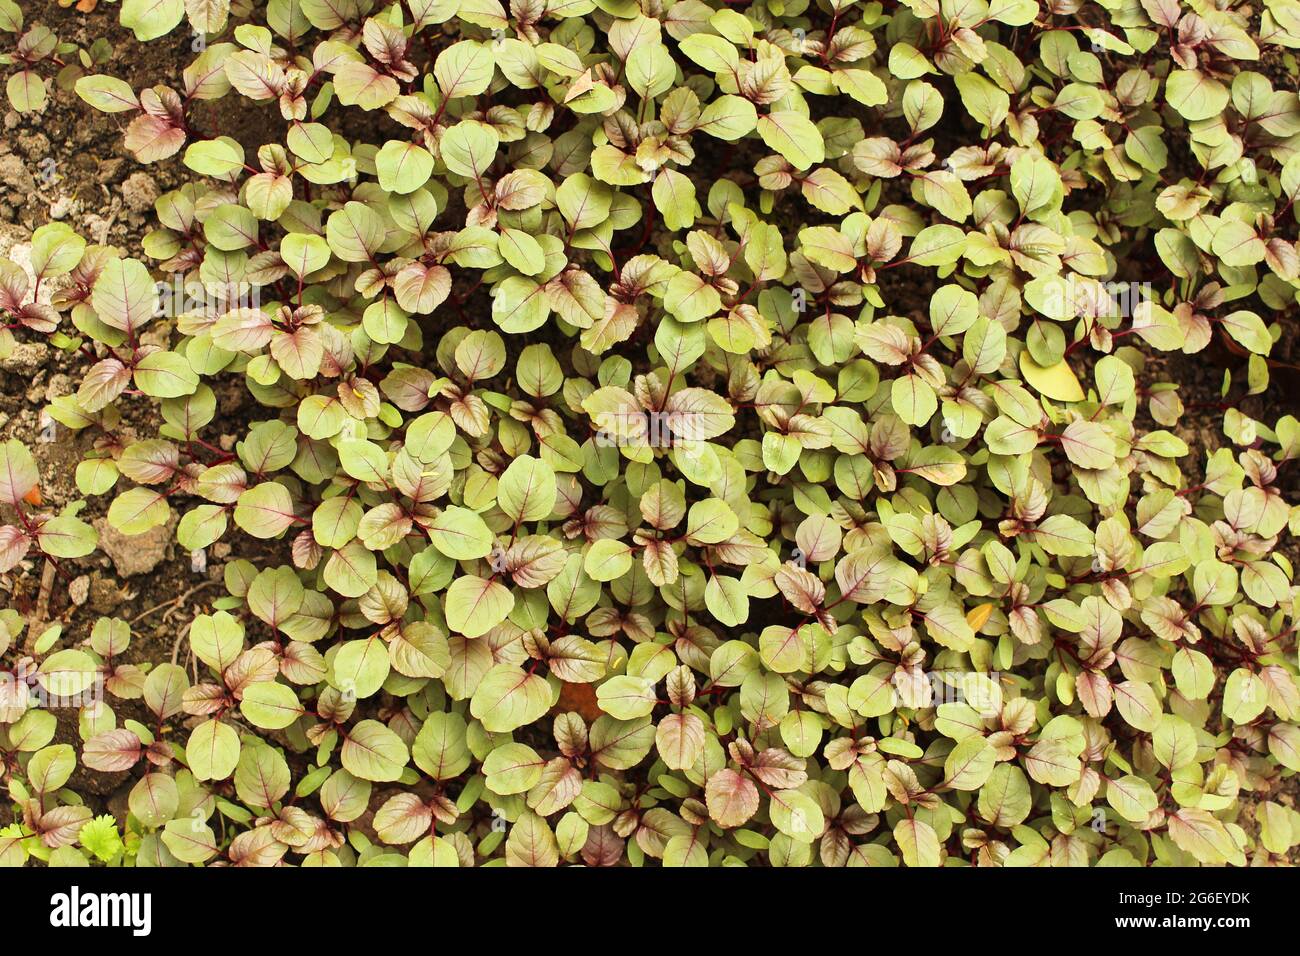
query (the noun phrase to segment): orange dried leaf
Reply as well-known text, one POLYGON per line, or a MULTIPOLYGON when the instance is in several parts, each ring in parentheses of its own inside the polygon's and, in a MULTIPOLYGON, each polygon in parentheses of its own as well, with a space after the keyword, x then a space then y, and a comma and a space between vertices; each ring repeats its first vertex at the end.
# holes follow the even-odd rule
POLYGON ((562 682, 560 696, 552 710, 553 714, 576 712, 589 723, 603 715, 603 711, 599 707, 595 690, 592 684, 562 682))
POLYGON ((984 603, 969 610, 966 615, 967 622, 973 631, 977 632, 983 627, 990 617, 994 606, 993 603, 984 603))

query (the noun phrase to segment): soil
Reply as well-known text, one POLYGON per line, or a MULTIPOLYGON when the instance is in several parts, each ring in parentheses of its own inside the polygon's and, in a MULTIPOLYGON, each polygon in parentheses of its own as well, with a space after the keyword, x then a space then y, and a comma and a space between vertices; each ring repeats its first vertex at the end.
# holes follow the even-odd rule
MULTIPOLYGON (((122 146, 123 121, 86 107, 72 92, 51 85, 49 101, 41 113, 22 115, 7 110, 0 139, 0 257, 22 259, 31 230, 51 221, 62 220, 92 241, 112 245, 127 254, 142 255, 143 236, 153 225, 153 202, 159 194, 182 184, 185 171, 177 158, 142 168, 122 146)), ((127 540, 111 532, 103 516, 111 496, 91 498, 81 516, 95 524, 105 546, 85 560, 62 561, 42 601, 42 564, 11 573, 0 587, 0 602, 26 617, 64 626, 58 646, 70 646, 85 639, 98 616, 114 616, 131 623, 132 644, 114 664, 171 661, 174 647, 188 620, 218 593, 227 546, 213 548, 205 569, 197 573, 171 537, 175 519, 157 533, 127 540)), ((42 509, 56 510, 81 497, 74 482, 75 466, 95 442, 89 430, 78 434, 39 416, 45 404, 76 389, 85 361, 31 341, 0 363, 0 440, 18 437, 32 450, 40 468, 42 509)), ((97 69, 124 78, 137 89, 161 82, 179 87, 179 71, 189 58, 187 37, 141 44, 118 25, 116 4, 85 15, 47 1, 38 14, 28 8, 28 19, 38 19, 64 39, 86 48, 103 36, 113 45, 113 57, 97 69)), ((119 401, 123 416, 116 438, 126 442, 156 433, 160 418, 149 399, 119 401)), ((107 799, 128 774, 87 773, 81 767, 68 784, 99 812, 108 808, 107 799)), ((243 391, 219 397, 224 418, 214 424, 214 434, 240 435, 252 405, 243 391)), ((59 720, 56 741, 79 743, 75 710, 54 710, 59 720)), ((115 702, 119 717, 153 723, 153 718, 139 701, 115 702)), ((3 663, 21 652, 21 641, 15 641, 3 663)), ((0 814, 0 823, 6 822, 11 809, 7 802, 0 814)))
MULTIPOLYGON (((3 113, 0 134, 0 257, 20 258, 32 230, 52 220, 66 221, 82 235, 142 258, 142 239, 154 224, 152 204, 158 195, 187 181, 179 156, 144 167, 122 147, 123 119, 91 109, 70 91, 51 86, 48 104, 38 114, 3 113)), ((249 551, 246 538, 237 556, 224 541, 211 548, 200 571, 173 541, 174 522, 144 538, 120 539, 103 521, 110 495, 90 498, 82 515, 99 529, 104 545, 87 559, 62 561, 51 587, 42 588, 43 566, 35 562, 0 579, 0 604, 63 626, 60 646, 71 646, 85 639, 98 616, 114 616, 131 623, 132 643, 116 664, 168 661, 189 621, 220 594, 224 564, 233 557, 269 558, 274 546, 249 551)), ((74 481, 74 468, 95 442, 89 431, 75 434, 57 423, 43 432, 40 410, 46 403, 75 390, 86 362, 37 342, 27 342, 0 364, 0 440, 18 437, 33 451, 41 471, 43 507, 53 511, 81 498, 74 481)), ((188 33, 141 44, 119 26, 116 3, 84 13, 43 0, 27 17, 44 23, 64 39, 86 48, 103 36, 113 47, 112 58, 95 70, 120 77, 137 89, 160 83, 180 88, 180 69, 192 56, 188 33)), ((1184 466, 1189 478, 1200 473, 1206 453, 1224 445, 1221 387, 1225 367, 1231 370, 1234 383, 1245 383, 1245 361, 1216 342, 1207 353, 1192 356, 1149 352, 1152 381, 1176 381, 1187 412, 1172 430, 1192 449, 1184 466)), ((237 110, 234 97, 196 105, 195 125, 206 132, 236 137, 250 154, 280 132, 266 111, 237 110)), ((1269 423, 1288 413, 1300 415, 1300 369, 1288 364, 1300 361, 1292 326, 1277 350, 1282 360, 1267 395, 1246 397, 1237 407, 1269 423)), ((254 418, 264 417, 240 382, 218 383, 218 416, 209 430, 227 447, 254 418)), ((925 313, 929 294, 905 269, 881 272, 881 289, 895 314, 925 313)), ((121 795, 112 792, 131 775, 79 772, 69 784, 98 811, 120 809, 121 795)), ((160 419, 152 401, 126 397, 117 402, 123 414, 116 438, 123 443, 155 434, 160 419)), ((755 144, 741 143, 738 148, 701 155, 701 168, 751 186, 755 144)), ((1243 808, 1265 797, 1298 806, 1295 775, 1266 795, 1243 794, 1243 808)), ((59 741, 79 742, 74 711, 60 712, 59 741)), ((140 702, 116 702, 119 716, 154 722, 140 702)), ((1300 475, 1286 474, 1281 488, 1290 500, 1300 500, 1300 475)), ((1283 545, 1293 562, 1300 565, 1300 548, 1289 538, 1283 545)), ((484 305, 487 293, 480 288, 464 305, 484 305)), ((0 825, 7 823, 12 807, 0 804, 0 825)), ((0 657, 7 666, 20 646, 0 657)), ((1248 811, 1242 824, 1254 828, 1248 811)), ((488 308, 466 310, 486 316, 488 308)))
MULTIPOLYGON (((38 114, 5 113, 0 141, 0 256, 19 257, 32 230, 52 220, 65 221, 85 237, 143 258, 143 237, 156 225, 152 203, 162 193, 182 185, 188 176, 179 156, 142 167, 122 145, 123 121, 90 108, 69 91, 52 87, 46 108, 38 114)), ((174 628, 162 620, 168 615, 148 613, 206 580, 220 581, 228 549, 217 545, 200 572, 173 542, 174 520, 168 530, 127 539, 111 531, 103 519, 106 498, 91 499, 82 517, 95 523, 105 552, 80 562, 64 562, 73 577, 89 576, 88 596, 79 602, 69 596, 66 576, 55 586, 50 605, 50 620, 66 616, 69 632, 105 613, 136 621, 129 660, 157 659, 150 639, 162 640, 169 655, 174 628)), ((55 510, 81 497, 74 482, 74 468, 94 442, 90 432, 76 433, 40 417, 43 405, 75 390, 86 362, 37 342, 27 342, 0 364, 0 439, 19 437, 29 444, 41 468, 43 508, 55 510)), ((188 34, 142 43, 117 24, 117 7, 109 5, 87 15, 46 2, 38 17, 62 38, 86 47, 102 36, 113 45, 113 57, 96 70, 122 78, 137 89, 159 83, 180 87, 180 68, 192 58, 188 34)), ((240 382, 217 382, 218 416, 210 430, 224 446, 241 436, 250 418, 263 417, 240 382)), ((268 134, 244 114, 244 123, 234 123, 230 100, 196 104, 198 123, 256 145, 268 134)), ((123 443, 155 434, 161 419, 152 400, 127 396, 116 402, 123 415, 115 437, 123 443)), ((33 599, 32 580, 19 577, 12 592, 12 604, 24 612, 33 599)))

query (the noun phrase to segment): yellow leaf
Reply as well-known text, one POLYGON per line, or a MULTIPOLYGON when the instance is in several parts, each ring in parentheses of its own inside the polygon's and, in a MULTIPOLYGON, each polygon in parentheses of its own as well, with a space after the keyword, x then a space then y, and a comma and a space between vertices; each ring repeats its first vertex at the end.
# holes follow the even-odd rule
POLYGON ((985 624, 991 615, 994 606, 993 603, 985 603, 972 608, 966 615, 966 620, 973 631, 978 632, 985 624))
POLYGON ((1037 364, 1026 350, 1021 352, 1019 364, 1021 372, 1027 382, 1042 395, 1048 398, 1064 402, 1075 402, 1084 400, 1084 393, 1077 378, 1067 362, 1063 359, 1051 367, 1044 367, 1037 364))

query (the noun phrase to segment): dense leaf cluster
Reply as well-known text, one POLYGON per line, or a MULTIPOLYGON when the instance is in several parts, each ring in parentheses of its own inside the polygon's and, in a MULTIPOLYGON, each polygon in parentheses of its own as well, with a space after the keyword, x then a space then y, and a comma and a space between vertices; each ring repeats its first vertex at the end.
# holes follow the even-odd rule
MULTIPOLYGON (((231 543, 223 596, 191 623, 180 661, 121 663, 132 634, 120 619, 23 643, 21 616, 0 612, 0 633, 20 674, 0 700, 0 750, 21 821, 0 832, 0 861, 357 865, 1114 865, 1277 862, 1300 840, 1300 815, 1269 796, 1300 769, 1300 713, 1291 536, 1300 526, 1283 477, 1300 453, 1298 420, 1251 417, 1243 400, 1268 393, 1272 352, 1300 292, 1295 199, 1300 192, 1299 3, 1005 0, 727 0, 271 0, 122 2, 121 22, 144 41, 188 28, 204 39, 177 88, 85 74, 76 94, 124 121, 126 144, 142 164, 181 156, 193 182, 160 197, 141 261, 50 224, 32 236, 30 270, 0 262, 1 349, 39 334, 85 363, 79 389, 47 409, 63 426, 95 437, 76 484, 126 536, 171 522, 185 551, 231 543), (1225 354, 1223 447, 1191 449, 1175 432, 1185 412, 1171 355, 1225 354), (132 779, 126 825, 95 814, 68 783, 75 767, 132 779), (272 133, 256 150, 195 120, 195 105, 226 97, 272 133), (79 746, 53 742, 55 719, 27 690, 76 695, 100 688, 105 698, 81 709, 79 746), (217 390, 235 382, 260 405, 233 448, 217 442, 217 390), (120 439, 125 408, 157 408, 157 434, 120 439), (247 559, 249 538, 272 541, 280 560, 247 559)), ((19 514, 0 534, 0 566, 88 555, 96 537, 75 506, 55 515, 24 502, 39 480, 30 451, 15 440, 0 449, 0 499, 19 514)), ((0 0, 0 28, 23 31, 16 5, 0 0)), ((9 93, 38 102, 29 68, 9 93)))

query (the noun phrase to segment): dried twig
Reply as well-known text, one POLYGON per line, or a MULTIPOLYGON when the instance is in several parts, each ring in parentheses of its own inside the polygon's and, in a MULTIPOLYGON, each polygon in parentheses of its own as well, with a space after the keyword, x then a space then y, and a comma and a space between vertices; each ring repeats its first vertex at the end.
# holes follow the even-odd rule
POLYGON ((129 623, 134 625, 145 618, 160 610, 177 606, 198 592, 216 584, 216 581, 208 580, 196 585, 177 597, 162 603, 143 612, 132 619, 129 623))
POLYGON ((109 217, 103 224, 100 229, 97 241, 101 246, 107 243, 108 234, 115 222, 119 211, 117 207, 111 207, 109 217))
POLYGON ((26 653, 31 653, 48 617, 49 602, 56 573, 55 565, 47 558, 43 568, 37 600, 28 619, 28 632, 24 647, 26 653))

